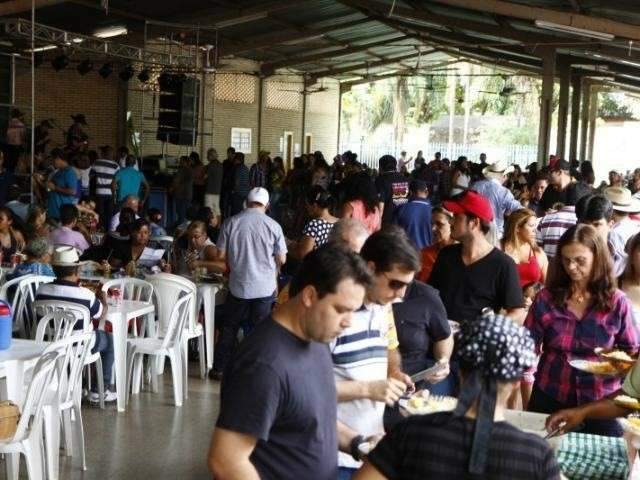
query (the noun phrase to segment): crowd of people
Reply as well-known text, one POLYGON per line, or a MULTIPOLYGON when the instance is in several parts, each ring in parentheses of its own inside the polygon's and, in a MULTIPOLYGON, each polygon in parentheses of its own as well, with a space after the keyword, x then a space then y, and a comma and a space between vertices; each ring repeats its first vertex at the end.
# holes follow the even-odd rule
MULTIPOLYGON (((104 274, 138 275, 163 271, 191 275, 200 272, 225 276, 228 295, 215 321, 218 333, 211 379, 221 380, 221 407, 209 454, 209 465, 217 478, 469 478, 559 478, 559 466, 547 443, 502 422, 507 407, 551 414, 550 425, 608 436, 623 434, 614 418, 626 413, 608 399, 621 391, 638 398, 640 369, 634 369, 625 382, 580 371, 569 366, 571 358, 597 359, 593 349, 616 347, 635 353, 640 347, 640 172, 627 182, 613 171, 609 183, 595 188, 592 165, 551 158, 547 165, 509 166, 481 155, 476 163, 462 156, 452 163, 438 153, 429 161, 420 153, 411 162, 385 154, 373 170, 348 151, 327 162, 320 151, 295 158, 288 172, 282 159, 262 150, 249 168, 244 154, 228 148, 223 162, 212 147, 202 163, 197 153, 182 157, 169 189, 176 207, 175 221, 168 225, 161 211, 147 206, 151 187, 134 156, 106 145, 96 155, 53 148, 33 172, 41 189, 34 204, 20 202, 20 189, 11 183, 0 211, 0 249, 4 262, 18 263, 11 277, 33 273, 57 277, 38 292, 39 298, 73 298, 89 307, 94 320, 103 319, 107 300, 78 286, 80 261, 89 261, 104 274), (397 401, 409 392, 423 389, 459 398, 454 412, 401 419, 397 401), (358 446, 381 439, 365 459, 358 446), (427 369, 431 371, 414 382, 411 377, 427 369)), ((106 328, 93 349, 103 356, 104 379, 110 383, 114 345, 106 328)), ((109 388, 103 398, 89 391, 92 401, 116 399, 109 388)))

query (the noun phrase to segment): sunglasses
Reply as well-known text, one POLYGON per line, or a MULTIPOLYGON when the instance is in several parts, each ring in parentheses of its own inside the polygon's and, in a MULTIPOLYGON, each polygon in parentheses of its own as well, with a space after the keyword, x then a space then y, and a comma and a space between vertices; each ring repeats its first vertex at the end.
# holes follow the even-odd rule
POLYGON ((383 276, 388 279, 388 287, 393 290, 396 291, 401 289, 406 288, 411 284, 400 280, 389 278, 387 274, 383 272, 383 276))

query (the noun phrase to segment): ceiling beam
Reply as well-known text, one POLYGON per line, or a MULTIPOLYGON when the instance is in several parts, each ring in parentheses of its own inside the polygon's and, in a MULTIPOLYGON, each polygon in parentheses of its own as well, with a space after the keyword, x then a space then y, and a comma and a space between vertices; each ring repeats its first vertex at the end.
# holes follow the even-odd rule
POLYGON ((562 25, 606 33, 623 38, 635 40, 640 40, 640 30, 638 26, 609 19, 549 9, 499 0, 430 0, 436 3, 471 10, 500 15, 532 21, 542 20, 562 25))
POLYGON ((327 68, 329 69, 311 71, 307 72, 312 80, 318 79, 324 77, 329 77, 354 72, 371 68, 376 68, 387 65, 400 63, 401 61, 414 58, 420 55, 427 55, 436 52, 438 49, 432 49, 422 53, 414 52, 396 57, 389 57, 384 60, 360 63, 349 66, 337 68, 327 68))
POLYGON ((361 45, 350 46, 315 54, 307 55, 294 56, 282 61, 265 63, 262 67, 263 74, 268 75, 277 69, 310 63, 321 60, 339 57, 365 51, 371 48, 383 46, 409 38, 405 35, 399 35, 387 39, 361 45))
POLYGON ((187 14, 175 16, 175 21, 182 22, 193 22, 211 28, 223 29, 232 26, 251 22, 263 19, 274 13, 278 13, 295 8, 303 7, 310 0, 297 0, 294 2, 284 2, 276 0, 253 5, 243 8, 235 8, 233 11, 220 14, 215 7, 204 8, 195 11, 191 11, 187 14))
POLYGON ((576 13, 581 13, 581 7, 578 1, 579 0, 568 0, 568 2, 572 7, 576 13))
MULTIPOLYGON (((23 13, 31 10, 32 6, 32 0, 10 0, 8 1, 4 1, 0 3, 0 16, 8 16, 23 13)), ((65 0, 35 0, 35 9, 46 7, 53 6, 63 3, 65 0)))
MULTIPOLYGON (((244 41, 234 41, 232 44, 226 45, 221 41, 219 56, 236 55, 249 51, 256 50, 260 50, 281 44, 291 42, 301 42, 316 38, 325 34, 358 26, 373 21, 369 18, 361 19, 343 22, 320 28, 308 27, 303 32, 299 31, 288 31, 259 35, 251 37, 244 41)), ((334 20, 339 21, 341 17, 334 20)), ((347 17, 352 17, 352 15, 347 15, 347 17)))

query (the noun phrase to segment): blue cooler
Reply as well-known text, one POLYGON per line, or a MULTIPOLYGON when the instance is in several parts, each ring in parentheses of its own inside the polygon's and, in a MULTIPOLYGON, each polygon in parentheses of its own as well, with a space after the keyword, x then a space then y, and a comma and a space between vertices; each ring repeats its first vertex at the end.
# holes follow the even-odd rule
POLYGON ((10 307, 6 302, 0 300, 0 350, 4 350, 9 349, 11 345, 12 335, 12 315, 10 307))

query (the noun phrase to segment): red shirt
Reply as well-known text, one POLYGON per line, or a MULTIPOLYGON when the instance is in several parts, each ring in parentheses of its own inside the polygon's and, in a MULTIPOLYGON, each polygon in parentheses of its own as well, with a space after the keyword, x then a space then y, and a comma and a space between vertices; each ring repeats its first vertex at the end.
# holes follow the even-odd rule
POLYGON ((623 292, 616 290, 612 300, 612 307, 610 311, 596 311, 591 307, 580 320, 564 306, 558 307, 553 303, 551 292, 545 288, 536 296, 524 324, 530 331, 538 352, 541 356, 535 377, 535 384, 545 393, 559 402, 579 405, 601 399, 621 388, 621 379, 598 376, 575 369, 568 364, 574 358, 579 359, 598 360, 593 350, 597 347, 610 348, 614 346, 629 351, 638 349, 638 336, 633 321, 631 305, 623 292))

